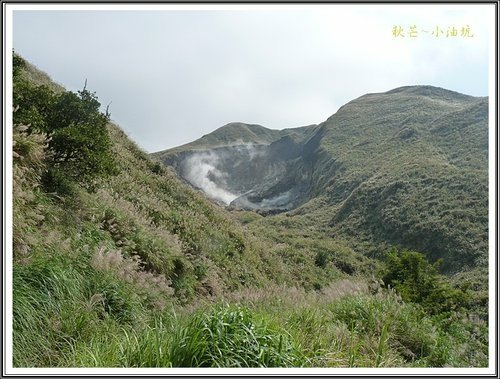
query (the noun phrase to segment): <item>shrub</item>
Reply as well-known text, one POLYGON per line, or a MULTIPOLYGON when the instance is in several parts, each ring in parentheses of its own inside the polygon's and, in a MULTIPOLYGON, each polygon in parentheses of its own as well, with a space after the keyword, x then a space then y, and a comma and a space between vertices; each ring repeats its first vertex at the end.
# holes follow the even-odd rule
POLYGON ((54 93, 46 86, 35 86, 29 82, 24 80, 21 78, 14 78, 13 89, 13 102, 15 111, 13 115, 13 121, 14 125, 24 124, 29 126, 31 130, 35 130, 43 133, 47 131, 47 118, 50 111, 50 108, 54 100, 54 93))
POLYGON ((323 250, 319 250, 321 251, 318 251, 315 257, 315 265, 322 268, 325 268, 328 262, 328 259, 329 257, 327 252, 323 250))
POLYGON ((13 76, 14 78, 18 78, 23 68, 24 69, 26 67, 26 63, 24 59, 18 55, 14 53, 13 54, 13 76))
POLYGON ((68 177, 85 187, 91 188, 95 188, 95 179, 104 177, 114 172, 114 163, 110 151, 110 141, 104 124, 100 125, 92 124, 83 124, 81 125, 71 125, 67 127, 54 130, 51 134, 51 138, 49 144, 49 150, 51 151, 52 163, 54 167, 61 168, 68 177))
POLYGON ((433 314, 459 310, 467 305, 469 295, 461 289, 456 289, 452 287, 445 277, 438 273, 438 268, 442 262, 439 260, 433 264, 429 263, 423 254, 411 251, 404 251, 400 253, 394 250, 387 253, 386 260, 386 265, 382 279, 386 285, 394 287, 404 301, 421 304, 425 308, 428 313, 433 314))
POLYGON ((109 120, 109 113, 104 114, 99 111, 100 104, 95 94, 85 88, 77 93, 70 92, 56 93, 46 86, 37 86, 22 77, 21 73, 26 64, 19 56, 14 55, 14 68, 13 101, 15 109, 13 120, 15 125, 23 124, 29 126, 30 130, 45 133, 49 140, 47 159, 49 167, 45 182, 51 190, 66 189, 70 187, 63 178, 65 176, 82 186, 89 189, 94 189, 97 179, 115 174, 117 169, 111 151, 111 142, 106 126, 109 120))

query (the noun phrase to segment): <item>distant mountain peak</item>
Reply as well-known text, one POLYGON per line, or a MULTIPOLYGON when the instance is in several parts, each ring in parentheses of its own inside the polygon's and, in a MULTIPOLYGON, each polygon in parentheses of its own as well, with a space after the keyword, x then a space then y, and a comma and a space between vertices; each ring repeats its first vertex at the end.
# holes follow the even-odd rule
POLYGON ((474 97, 457 92, 439 87, 428 85, 413 85, 411 86, 404 86, 393 89, 384 93, 385 94, 398 94, 396 93, 404 94, 421 96, 436 97, 441 97, 447 99, 468 100, 474 97))

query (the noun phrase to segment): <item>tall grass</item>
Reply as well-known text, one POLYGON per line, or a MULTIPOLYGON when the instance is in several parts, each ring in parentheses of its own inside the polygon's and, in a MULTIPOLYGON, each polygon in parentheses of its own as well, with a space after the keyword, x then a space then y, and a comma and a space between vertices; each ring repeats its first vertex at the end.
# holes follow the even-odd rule
POLYGON ((312 228, 311 219, 282 216, 254 221, 245 216, 251 230, 244 228, 227 213, 182 184, 166 169, 156 164, 115 126, 109 126, 120 175, 106 181, 93 194, 80 189, 65 197, 45 192, 40 180, 44 167, 46 138, 18 126, 14 131, 14 189, 13 362, 16 367, 282 367, 467 366, 487 366, 488 326, 482 320, 466 319, 460 314, 447 314, 430 317, 418 306, 403 303, 391 293, 371 294, 365 278, 350 275, 372 273, 375 266, 373 262, 312 228))
POLYGON ((97 270, 90 264, 93 254, 89 253, 75 262, 63 256, 59 258, 33 257, 31 263, 17 266, 14 275, 14 365, 20 367, 226 367, 387 367, 486 366, 487 350, 480 339, 484 332, 467 320, 445 317, 438 319, 427 315, 416 305, 401 303, 398 297, 391 294, 344 294, 333 297, 328 293, 296 293, 294 302, 278 301, 286 290, 277 291, 274 296, 252 296, 249 302, 240 296, 238 301, 209 303, 193 309, 173 304, 158 308, 139 295, 142 287, 108 271, 97 270))
POLYGON ((198 312, 191 318, 186 327, 181 329, 174 337, 170 351, 173 366, 192 367, 282 367, 305 366, 308 361, 300 351, 300 347, 287 332, 272 326, 265 320, 260 320, 249 310, 241 306, 236 307, 225 304, 216 306, 207 312, 198 312))

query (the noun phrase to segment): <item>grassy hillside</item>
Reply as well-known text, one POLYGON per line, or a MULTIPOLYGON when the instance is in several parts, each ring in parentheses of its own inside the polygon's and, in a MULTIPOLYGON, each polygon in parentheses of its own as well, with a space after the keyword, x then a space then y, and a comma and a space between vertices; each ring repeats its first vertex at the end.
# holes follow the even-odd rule
POLYGON ((444 258, 446 267, 453 271, 483 263, 487 258, 487 207, 488 163, 487 158, 488 118, 487 99, 471 97, 433 87, 404 87, 384 94, 366 95, 348 104, 325 122, 325 132, 320 148, 326 157, 318 163, 316 172, 329 179, 315 181, 318 185, 316 193, 332 205, 328 222, 336 234, 341 234, 353 239, 371 242, 385 242, 425 252, 433 259, 444 258))
MULTIPOLYGON (((288 139, 262 127, 258 127, 259 135, 275 139, 269 143, 269 149, 256 158, 239 159, 237 147, 223 151, 211 148, 219 142, 233 141, 237 145, 237 134, 247 135, 248 125, 236 124, 223 127, 192 143, 200 150, 210 151, 219 157, 214 165, 224 180, 216 183, 239 196, 232 205, 261 209, 286 196, 290 198, 284 210, 296 209, 287 213, 297 225, 307 224, 321 229, 326 236, 344 240, 350 247, 371 257, 379 257, 392 246, 424 252, 431 260, 444 259, 442 269, 450 273, 486 265, 488 253, 488 99, 472 97, 432 86, 409 86, 382 93, 365 95, 350 102, 320 125, 297 129, 294 140, 288 139), (253 178, 256 182, 246 183, 253 178)), ((187 171, 182 163, 193 153, 183 146, 153 155, 174 168, 183 177, 187 171)), ((260 220, 267 225, 272 225, 274 220, 260 220)), ((282 133, 292 135, 293 129, 282 133)))
POLYGON ((289 136, 297 141, 302 140, 315 129, 318 125, 313 125, 295 128, 279 130, 269 129, 259 125, 234 122, 223 126, 208 134, 203 136, 197 140, 187 144, 163 151, 153 153, 152 156, 161 161, 166 157, 174 153, 193 150, 204 150, 208 148, 215 148, 225 146, 231 146, 244 144, 267 145, 285 136, 289 136))
MULTIPOLYGON (((348 367, 375 366, 487 366, 487 325, 479 311, 485 305, 472 302, 472 289, 463 289, 433 275, 432 282, 440 285, 440 294, 453 305, 444 312, 436 314, 428 311, 425 304, 404 300, 397 292, 380 287, 379 279, 385 272, 382 264, 352 250, 340 241, 326 236, 310 223, 297 230, 292 217, 273 218, 273 227, 260 222, 267 219, 253 212, 243 211, 229 213, 183 183, 173 172, 152 160, 129 139, 118 126, 109 123, 104 127, 110 143, 103 158, 92 163, 110 163, 114 168, 88 180, 64 174, 72 152, 63 160, 54 159, 61 146, 51 143, 53 136, 68 142, 84 135, 86 128, 72 123, 53 130, 47 122, 71 119, 60 99, 70 99, 73 106, 85 104, 87 93, 64 97, 61 92, 41 88, 37 76, 22 67, 15 77, 14 91, 16 119, 31 122, 14 124, 13 283, 13 362, 16 367, 348 367), (470 296, 460 303, 452 302, 451 291, 470 296)), ((77 151, 94 140, 77 139, 81 144, 73 147, 77 151)), ((90 121, 101 120, 103 115, 92 114, 90 121)))

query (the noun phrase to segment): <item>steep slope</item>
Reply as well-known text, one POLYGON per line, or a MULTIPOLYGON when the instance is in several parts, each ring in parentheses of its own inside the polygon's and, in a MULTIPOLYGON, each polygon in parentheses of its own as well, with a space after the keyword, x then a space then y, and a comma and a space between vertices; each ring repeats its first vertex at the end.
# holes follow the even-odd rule
MULTIPOLYGON (((344 276, 342 261, 359 258, 359 266, 368 271, 373 262, 358 256, 349 249, 334 243, 335 247, 343 252, 337 266, 333 265, 325 270, 314 265, 314 255, 319 247, 311 247, 306 251, 299 247, 293 249, 298 255, 307 256, 309 272, 296 270, 291 263, 285 266, 276 251, 274 241, 255 238, 228 212, 214 204, 180 180, 175 173, 154 161, 132 141, 125 134, 117 125, 110 123, 106 126, 111 142, 111 152, 116 165, 116 174, 97 181, 90 191, 64 179, 64 185, 54 186, 46 184, 49 161, 48 139, 46 134, 29 125, 16 125, 14 129, 14 194, 14 260, 21 265, 46 258, 49 264, 53 252, 66 256, 69 241, 74 252, 67 256, 79 255, 87 264, 104 251, 116 251, 125 259, 139 259, 141 271, 163 276, 170 282, 176 301, 188 302, 198 295, 218 295, 249 285, 257 287, 268 285, 272 280, 281 283, 302 283, 306 289, 318 284, 325 285, 336 278, 344 276)), ((32 90, 32 108, 26 114, 38 121, 43 115, 36 110, 48 93, 35 89, 44 86, 59 94, 66 91, 29 63, 25 61, 21 74, 22 86, 15 87, 13 91, 32 90)), ((247 127, 254 139, 265 128, 247 127)), ((293 136, 302 134, 292 131, 293 136)))
POLYGON ((242 144, 238 138, 238 130, 248 137, 247 127, 241 124, 226 126, 194 142, 197 151, 181 147, 154 154, 156 158, 173 167, 179 175, 211 197, 237 207, 269 212, 290 211, 289 215, 314 214, 315 226, 322 226, 327 235, 347 239, 352 246, 374 256, 393 245, 424 251, 431 259, 445 258, 444 268, 451 271, 486 263, 487 255, 488 103, 488 98, 477 98, 430 86, 408 86, 382 93, 365 95, 341 107, 338 112, 319 125, 284 131, 285 135, 279 135, 274 131, 267 133, 259 126, 259 134, 265 136, 254 145, 242 144), (212 148, 222 143, 231 146, 212 148), (192 167, 200 167, 204 170, 193 171, 192 167))
MULTIPOLYGON (((318 267, 314 264, 315 251, 296 247, 289 249, 308 262, 307 269, 292 262, 284 263, 274 241, 255 238, 226 212, 180 181, 174 173, 153 161, 129 139, 119 127, 110 123, 106 128, 112 142, 111 150, 116 167, 116 175, 98 180, 90 191, 67 178, 61 178, 58 186, 48 185, 47 176, 52 164, 47 135, 29 125, 14 125, 13 277, 14 283, 14 364, 18 366, 49 366, 69 364, 64 349, 71 348, 74 354, 96 338, 96 329, 111 337, 121 333, 120 329, 138 331, 161 310, 191 302, 198 297, 220 296, 245 287, 257 288, 277 284, 301 285, 306 288, 327 286, 331 281, 348 276, 338 266, 318 267)), ((40 121, 44 114, 39 111, 48 92, 36 86, 47 85, 58 93, 63 93, 60 87, 51 84, 47 76, 28 64, 16 78, 16 100, 21 94, 31 96, 24 104, 31 107, 28 116, 40 121)), ((356 253, 335 244, 344 256, 337 262, 354 260, 356 253)), ((373 263, 359 256, 359 267, 365 266, 366 271, 373 269, 373 263)))
POLYGON ((294 208, 303 203, 309 194, 311 166, 308 159, 311 148, 318 140, 313 137, 317 134, 318 126, 314 125, 280 131, 267 129, 261 126, 237 123, 233 123, 222 127, 192 143, 169 150, 152 154, 155 158, 175 168, 178 174, 196 188, 201 189, 213 199, 247 209, 272 210, 285 210, 294 208))
POLYGON ((366 95, 347 104, 324 123, 325 133, 320 146, 323 158, 318 160, 315 171, 313 192, 331 206, 328 217, 322 209, 316 210, 325 216, 333 235, 345 235, 357 242, 395 244, 425 252, 433 259, 444 258, 446 268, 457 270, 483 262, 487 259, 488 175, 488 117, 487 98, 476 98, 429 86, 400 88, 383 94, 366 95))
MULTIPOLYGON (((469 287, 452 286, 420 258, 426 286, 414 286, 429 293, 428 284, 439 294, 439 310, 454 311, 436 315, 434 303, 422 305, 404 301, 392 290, 381 288, 377 280, 366 278, 378 272, 378 264, 322 233, 310 222, 295 229, 302 217, 262 217, 251 211, 228 212, 212 203, 180 181, 172 171, 153 161, 130 140, 119 127, 110 123, 101 127, 110 138, 110 150, 116 171, 110 176, 95 177, 91 186, 82 186, 81 178, 68 175, 60 161, 54 161, 47 135, 41 132, 48 118, 73 120, 65 107, 51 108, 62 99, 71 99, 71 104, 82 105, 83 96, 54 96, 32 82, 40 77, 48 84, 44 75, 31 76, 25 71, 14 80, 14 99, 29 110, 14 107, 28 124, 16 123, 13 129, 13 334, 13 365, 20 368, 53 367, 201 367, 297 367, 446 366, 485 367, 488 361, 487 326, 484 321, 485 297, 472 296, 469 287), (271 229, 265 220, 274 220, 271 229)), ((74 149, 95 145, 92 139, 79 139, 85 132, 71 123, 60 127, 67 142, 78 141, 74 149)), ((469 278, 465 275, 459 278, 460 285, 469 278)))

